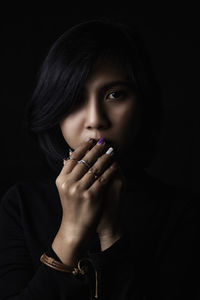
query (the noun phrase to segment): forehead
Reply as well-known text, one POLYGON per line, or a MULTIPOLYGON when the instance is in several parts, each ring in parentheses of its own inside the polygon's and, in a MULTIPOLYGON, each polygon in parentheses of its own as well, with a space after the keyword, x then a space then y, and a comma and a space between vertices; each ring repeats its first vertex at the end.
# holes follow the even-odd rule
POLYGON ((84 86, 85 89, 88 89, 92 87, 97 88, 110 82, 124 81, 128 80, 128 76, 127 72, 120 62, 114 61, 110 59, 105 59, 107 60, 101 60, 96 62, 93 66, 85 83, 84 86))

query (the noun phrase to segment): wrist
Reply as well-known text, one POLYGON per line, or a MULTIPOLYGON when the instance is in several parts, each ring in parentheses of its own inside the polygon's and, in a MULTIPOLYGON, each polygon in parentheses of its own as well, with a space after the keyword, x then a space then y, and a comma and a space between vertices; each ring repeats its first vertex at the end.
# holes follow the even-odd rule
POLYGON ((79 260, 82 256, 83 254, 83 250, 80 245, 73 240, 71 239, 66 239, 62 238, 62 236, 57 235, 54 240, 52 244, 52 248, 63 264, 68 265, 73 267, 76 266, 79 260))

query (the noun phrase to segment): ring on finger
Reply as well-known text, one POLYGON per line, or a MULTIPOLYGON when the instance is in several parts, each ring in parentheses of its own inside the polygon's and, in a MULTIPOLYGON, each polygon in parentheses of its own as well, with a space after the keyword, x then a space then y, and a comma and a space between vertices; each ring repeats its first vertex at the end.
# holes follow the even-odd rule
POLYGON ((70 160, 74 160, 78 162, 78 160, 74 158, 69 157, 70 160))
POLYGON ((71 158, 69 155, 69 157, 62 159, 66 161, 69 160, 74 160, 78 162, 78 160, 74 158, 71 158))
POLYGON ((65 165, 67 161, 71 160, 75 160, 77 163, 77 159, 69 157, 65 158, 63 158, 63 165, 65 165))
POLYGON ((86 161, 82 159, 83 160, 79 160, 78 163, 82 163, 83 164, 89 168, 92 166, 86 161))
POLYGON ((99 177, 98 174, 97 174, 90 169, 88 172, 88 173, 93 175, 95 178, 96 179, 99 177))

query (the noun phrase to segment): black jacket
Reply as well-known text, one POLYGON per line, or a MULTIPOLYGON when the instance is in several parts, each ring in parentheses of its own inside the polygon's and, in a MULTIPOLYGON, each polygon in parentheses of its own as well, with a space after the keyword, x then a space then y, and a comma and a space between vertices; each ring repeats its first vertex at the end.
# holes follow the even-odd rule
POLYGON ((94 294, 95 288, 95 270, 97 271, 98 299, 110 300, 153 299, 200 299, 199 250, 199 200, 197 196, 192 195, 190 191, 170 186, 153 178, 143 171, 137 178, 130 178, 124 202, 123 237, 105 251, 101 252, 98 237, 95 233, 86 254, 92 263, 87 275, 76 277, 70 274, 57 271, 48 267, 40 262, 40 256, 45 252, 50 256, 60 260, 53 251, 51 245, 61 222, 62 211, 59 197, 55 183, 52 179, 40 181, 27 181, 19 182, 9 188, 1 201, 0 218, 0 299, 25 300, 54 300, 90 299, 90 293, 94 294))

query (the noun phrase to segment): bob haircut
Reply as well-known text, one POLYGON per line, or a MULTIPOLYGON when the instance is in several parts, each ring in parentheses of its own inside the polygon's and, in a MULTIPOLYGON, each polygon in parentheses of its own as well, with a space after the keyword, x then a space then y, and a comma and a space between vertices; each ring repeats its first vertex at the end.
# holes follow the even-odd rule
POLYGON ((139 167, 143 168, 148 166, 154 157, 158 143, 158 136, 160 132, 161 112, 160 90, 158 85, 149 59, 144 49, 143 43, 133 28, 125 23, 113 21, 106 19, 94 19, 76 25, 69 29, 57 39, 51 48, 40 69, 35 89, 31 98, 27 104, 26 109, 26 124, 31 135, 35 137, 44 153, 48 163, 53 170, 57 172, 61 170, 63 162, 63 158, 68 156, 69 146, 64 139, 60 128, 59 123, 63 117, 70 113, 71 109, 79 104, 81 100, 79 96, 81 89, 87 78, 94 64, 100 59, 116 59, 125 69, 136 93, 139 104, 139 117, 140 123, 139 130, 136 136, 134 146, 135 157, 139 167))

